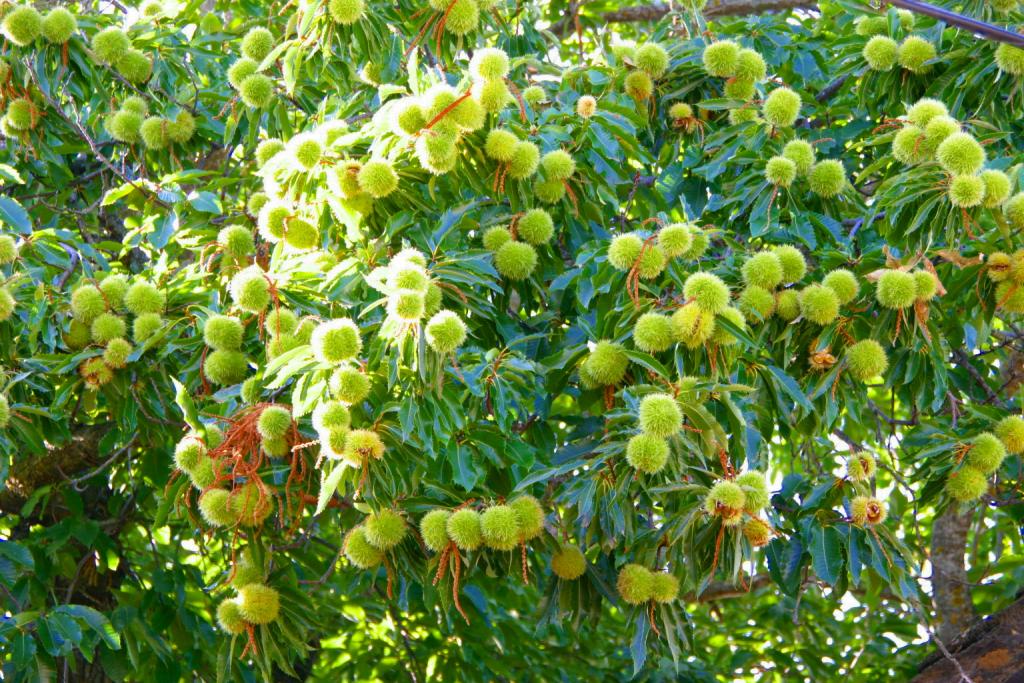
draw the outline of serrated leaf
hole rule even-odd
[[[344,463],[337,463],[335,467],[328,473],[321,473],[321,483],[318,495],[317,505],[314,516],[318,515],[325,510],[336,491],[340,481],[347,468]]]
[[[812,565],[818,577],[832,585],[838,581],[843,564],[842,546],[839,532],[833,527],[826,527],[814,526],[811,531],[812,536],[808,549],[812,558]]]

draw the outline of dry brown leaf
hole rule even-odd
[[[953,264],[960,268],[963,268],[975,265],[980,265],[983,261],[983,256],[978,256],[969,258],[961,256],[959,252],[951,249],[943,249],[935,251],[936,255]]]

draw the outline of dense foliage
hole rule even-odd
[[[708,20],[693,6],[648,23],[606,23],[612,3],[282,1],[146,1],[136,8],[101,1],[48,8],[0,4],[0,271],[0,511],[0,652],[4,679],[148,680],[496,680],[878,680],[909,677],[949,625],[932,559],[940,545],[968,569],[958,611],[992,614],[1008,604],[1023,580],[1021,419],[1024,199],[1020,160],[1023,51],[905,11],[832,1],[810,10]],[[1006,26],[1022,19],[1015,2],[956,4],[961,12]],[[968,542],[948,549],[932,537],[942,516],[964,520]]]

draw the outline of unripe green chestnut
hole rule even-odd
[[[899,47],[897,53],[897,60],[901,67],[917,75],[928,73],[931,69],[931,64],[926,64],[937,56],[936,46],[921,37],[912,35],[906,38]]]
[[[314,356],[323,363],[336,364],[356,357],[362,348],[362,342],[358,326],[349,318],[340,318],[324,322],[318,325],[313,332],[311,340]]]
[[[679,582],[675,575],[666,572],[652,572],[652,578],[651,599],[658,603],[666,603],[674,601],[678,598],[679,588]]]
[[[738,302],[742,314],[755,320],[766,320],[774,313],[776,306],[776,300],[771,291],[756,285],[750,285],[741,292]]]
[[[251,29],[243,38],[241,45],[241,51],[244,57],[252,60],[256,62],[261,62],[272,51],[275,46],[275,39],[272,33],[264,27],[256,27]]]
[[[736,77],[758,82],[765,80],[767,73],[767,66],[761,54],[755,50],[748,48],[742,48],[738,54],[736,73]]]
[[[668,460],[669,452],[669,444],[664,438],[650,434],[642,433],[630,438],[626,450],[626,457],[628,464],[637,470],[646,474],[655,474],[663,469]]]
[[[845,188],[847,183],[844,169],[841,161],[829,159],[815,163],[808,175],[808,183],[812,192],[822,197],[829,198],[840,194]]]
[[[225,385],[237,384],[243,380],[248,370],[248,360],[244,354],[238,351],[230,350],[219,350],[208,354],[203,365],[203,370],[206,378],[214,384]]]
[[[668,54],[662,46],[653,42],[648,42],[637,48],[633,61],[637,67],[648,74],[651,78],[656,79],[661,78],[668,69],[670,63]]]
[[[908,110],[906,117],[909,123],[923,129],[933,118],[941,116],[948,116],[949,112],[947,108],[941,101],[931,98],[921,98],[913,105]]]
[[[862,54],[870,69],[877,71],[889,71],[895,66],[898,60],[899,45],[889,37],[879,35],[871,38],[865,45]]]
[[[384,552],[370,544],[367,538],[364,527],[358,526],[350,530],[343,541],[345,556],[353,565],[361,569],[370,569],[379,565],[384,560]]]
[[[426,325],[425,332],[428,344],[437,352],[443,354],[452,353],[464,343],[467,335],[466,325],[458,315],[451,311],[440,311],[431,318]]]
[[[782,283],[791,284],[800,281],[806,273],[807,269],[807,264],[804,255],[795,247],[791,245],[779,245],[772,248],[772,251],[779,260],[782,267]]]
[[[242,342],[244,329],[240,320],[236,317],[223,315],[213,315],[204,323],[203,334],[205,344],[215,350],[238,350]]]
[[[973,438],[970,444],[970,448],[967,453],[967,464],[985,475],[993,474],[999,469],[1006,457],[1006,450],[1001,440],[992,433],[984,432]]]
[[[702,60],[705,71],[711,76],[725,78],[729,78],[735,76],[739,68],[740,48],[736,43],[730,40],[715,41],[706,47],[702,54]]]
[[[678,433],[682,428],[682,413],[678,404],[671,395],[659,393],[648,395],[642,399],[639,406],[639,421],[641,429],[646,433],[660,437],[667,437]]]
[[[625,603],[636,605],[642,604],[652,599],[654,588],[654,577],[652,572],[643,566],[636,564],[627,564],[622,567],[617,578],[617,588],[619,595]]]
[[[816,324],[824,326],[830,324],[838,317],[839,309],[839,300],[835,292],[829,287],[819,284],[813,284],[803,289],[799,296],[799,302],[801,313],[805,319]]]
[[[994,428],[994,432],[1002,442],[1007,452],[1011,454],[1019,454],[1024,452],[1024,419],[1016,415],[1011,415],[1004,418],[997,423]]]
[[[131,343],[121,337],[111,339],[107,344],[103,356],[103,360],[109,367],[117,369],[125,367],[129,357],[133,350]]]
[[[637,321],[634,327],[633,334],[634,343],[639,350],[649,353],[656,353],[668,349],[674,342],[670,317],[656,313],[645,313]]]
[[[405,537],[407,530],[406,522],[398,512],[388,509],[382,509],[367,516],[363,526],[366,539],[371,545],[382,551],[387,551],[398,545]]]
[[[629,359],[621,345],[611,341],[603,340],[598,342],[590,352],[583,364],[589,377],[593,379],[598,385],[611,386],[621,382],[628,367]]]
[[[420,520],[420,533],[427,548],[434,552],[442,552],[448,545],[451,540],[446,529],[452,513],[443,509],[436,509],[429,512]]]
[[[511,280],[524,280],[532,274],[537,264],[537,253],[533,246],[523,242],[509,241],[500,247],[494,255],[494,265],[502,276]]]
[[[959,132],[949,136],[936,148],[936,159],[943,168],[952,175],[973,175],[979,172],[985,160],[985,154],[984,150],[974,137],[967,133]]]
[[[742,486],[734,481],[723,480],[716,483],[710,490],[704,500],[704,509],[708,514],[721,517],[723,525],[732,526],[741,523],[746,503],[746,495]]]
[[[478,80],[499,79],[508,76],[510,64],[507,53],[503,50],[495,48],[483,48],[476,51],[470,61],[469,69],[473,77]]]
[[[834,291],[839,301],[840,305],[844,305],[855,299],[859,292],[859,284],[855,276],[851,271],[844,269],[837,269],[828,273],[822,280],[822,284]]]
[[[626,77],[624,83],[625,92],[636,101],[643,102],[650,98],[653,93],[654,85],[650,76],[645,71],[632,71]]]
[[[255,73],[246,77],[241,81],[238,89],[239,95],[243,102],[248,106],[257,109],[265,108],[271,102],[274,92],[274,83],[268,76],[259,73]]]
[[[888,367],[888,359],[884,348],[876,341],[872,339],[865,339],[850,346],[845,352],[846,368],[854,379],[863,382],[884,374]]]
[[[955,500],[964,503],[980,499],[988,490],[988,484],[987,477],[981,472],[971,466],[965,466],[948,476],[945,491]]]
[[[793,162],[796,168],[797,175],[800,177],[806,176],[815,162],[816,156],[812,145],[806,141],[797,139],[789,141],[783,148],[782,156]]]
[[[984,206],[994,208],[1003,205],[1009,197],[1012,185],[1008,175],[1002,171],[991,169],[986,169],[981,172],[980,176],[984,184]]]
[[[246,631],[246,622],[240,610],[238,599],[228,599],[221,602],[218,606],[216,616],[218,626],[227,633],[233,635],[238,635]]]
[[[350,25],[355,23],[362,18],[365,12],[365,4],[364,0],[329,0],[327,7],[329,13],[332,19],[336,22],[343,25]]]
[[[711,338],[716,328],[715,314],[705,311],[695,303],[690,303],[680,308],[672,314],[671,321],[674,336],[677,340],[692,349],[701,346]]]
[[[34,42],[43,30],[43,18],[36,9],[30,6],[20,6],[10,10],[4,18],[0,30],[5,38],[20,47],[25,47]]]
[[[515,134],[503,129],[496,128],[489,131],[485,141],[485,152],[490,158],[500,162],[510,162],[515,154],[516,145],[519,141]]]
[[[270,290],[270,283],[260,267],[253,265],[239,272],[232,279],[230,285],[230,293],[236,306],[246,312],[259,313],[265,310],[271,301]]]
[[[799,115],[801,106],[801,97],[794,91],[785,87],[780,87],[771,92],[766,99],[762,107],[762,115],[769,124],[777,128],[793,126]]]
[[[1024,50],[1018,47],[1005,43],[1000,43],[996,49],[994,56],[997,67],[1001,71],[1017,77],[1024,75]]]
[[[383,198],[392,193],[398,187],[398,177],[389,161],[382,159],[372,159],[365,163],[359,172],[357,178],[360,188],[374,198]]]
[[[292,417],[290,411],[286,408],[282,406],[273,405],[263,408],[257,422],[257,430],[262,438],[270,440],[282,438],[288,434],[292,426]]]
[[[508,504],[515,513],[520,542],[525,542],[538,537],[543,533],[545,514],[539,501],[531,495],[520,495]]]
[[[714,315],[724,309],[729,303],[730,295],[728,286],[715,274],[698,272],[690,275],[684,283],[683,293],[687,301],[691,301],[704,312]]]
[[[782,283],[784,275],[782,264],[777,252],[773,251],[761,251],[746,259],[741,268],[742,277],[745,284],[761,287],[767,290],[772,290]]]
[[[563,544],[558,551],[553,554],[551,558],[551,568],[553,573],[561,579],[569,581],[577,579],[585,573],[587,565],[586,558],[576,545]]]
[[[476,550],[483,542],[481,515],[472,509],[466,508],[453,512],[447,523],[447,534],[460,550]]]
[[[885,271],[879,278],[876,289],[876,299],[883,307],[896,310],[910,307],[917,300],[917,286],[913,276],[909,273],[893,269]]]
[[[484,544],[491,549],[507,551],[519,544],[519,538],[520,534],[516,512],[513,508],[507,505],[495,505],[485,510],[482,514],[480,520],[481,532]]]

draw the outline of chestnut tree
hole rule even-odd
[[[138,6],[109,1],[0,5],[0,650],[4,680],[902,680],[931,665],[967,681],[981,665],[958,637],[982,618],[1011,610],[1024,577],[1021,384],[1024,380],[1024,195],[1021,171],[1024,37],[1011,30],[1024,16],[1016,0],[870,3],[730,0],[625,6],[612,2],[476,0],[143,0]]]

